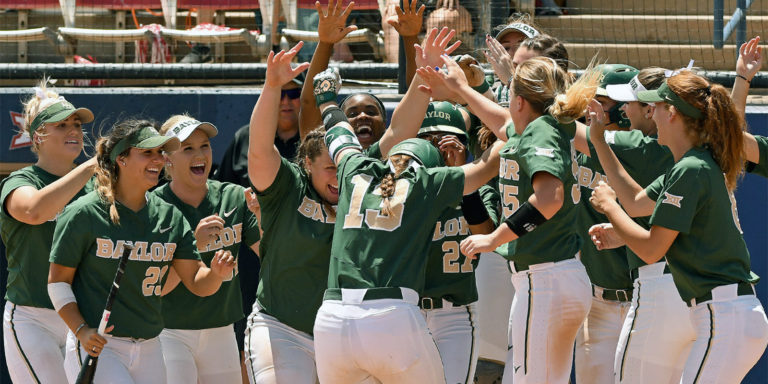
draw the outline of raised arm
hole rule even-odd
[[[402,141],[416,136],[425,116],[430,99],[429,94],[419,90],[419,86],[426,85],[420,77],[416,75],[405,95],[393,113],[389,129],[386,130],[379,143],[381,153],[387,153],[393,146]],[[421,45],[417,44],[414,47],[416,53],[415,58],[416,66],[434,66],[442,63],[441,55],[451,53],[462,43],[458,41],[449,47],[448,44],[455,35],[455,31],[444,28],[438,32],[437,28],[433,28],[428,33]]]
[[[625,170],[612,150],[605,141],[605,126],[604,122],[605,116],[602,108],[597,100],[592,100],[589,105],[590,121],[589,136],[599,160],[610,182],[627,214],[633,217],[639,217],[648,216],[652,213],[656,203],[648,197],[643,187],[638,184]]]
[[[397,18],[388,18],[385,22],[394,28],[403,40],[406,66],[406,83],[412,84],[418,65],[414,45],[418,43],[418,35],[421,30],[423,21],[423,14],[426,7],[422,4],[417,11],[416,7],[419,0],[404,0],[405,10],[402,9],[399,4],[395,8]]]
[[[444,55],[442,59],[445,70],[436,71],[434,67],[420,67],[417,72],[428,84],[428,89],[432,91],[439,90],[446,90],[454,93],[453,97],[459,97],[465,101],[468,107],[488,128],[492,130],[497,137],[503,141],[508,140],[504,129],[511,120],[511,117],[507,109],[498,105],[470,87],[464,74],[459,65],[454,60]]]
[[[304,63],[299,65],[293,70],[289,64],[304,44],[300,42],[287,52],[283,51],[276,54],[270,52],[267,59],[267,68],[265,84],[252,113],[249,130],[248,173],[251,182],[257,190],[262,191],[271,185],[275,178],[280,166],[280,155],[274,144],[274,140],[279,116],[281,87],[307,68],[310,64]]]
[[[739,51],[739,55],[736,66],[736,72],[737,76],[734,83],[731,94],[731,98],[739,111],[743,116],[745,115],[746,103],[751,81],[762,66],[762,47],[759,47],[760,37],[758,36],[741,45]]]
[[[7,212],[18,221],[31,225],[38,225],[54,219],[83,187],[93,175],[97,166],[97,161],[95,157],[83,163],[54,182],[39,190],[31,186],[22,186],[10,192],[3,203]]]
[[[299,114],[299,122],[300,136],[302,140],[311,131],[322,124],[320,111],[315,103],[313,92],[312,80],[315,75],[327,69],[333,52],[333,46],[351,32],[358,29],[355,25],[346,26],[347,19],[354,6],[354,2],[350,2],[346,7],[342,9],[342,0],[329,0],[326,12],[317,0],[315,4],[319,16],[318,29],[319,41],[312,57],[307,75],[301,93],[301,106]]]

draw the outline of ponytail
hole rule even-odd
[[[408,167],[409,163],[412,158],[411,156],[403,154],[397,154],[389,157],[389,162],[393,164],[394,171],[387,174],[383,177],[379,187],[382,198],[382,213],[386,215],[391,215],[392,213],[390,198],[395,194],[396,184],[396,180]]]

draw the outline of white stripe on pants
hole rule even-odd
[[[24,384],[29,383],[62,384],[66,383],[64,368],[64,354],[68,329],[66,325],[57,313],[51,309],[40,308],[25,306],[18,306],[10,302],[6,302],[3,319],[3,337],[4,351],[9,373],[13,383]]]
[[[94,378],[94,384],[166,384],[166,371],[163,360],[161,344],[157,337],[150,339],[136,339],[104,335],[107,342],[99,356],[98,363]],[[67,336],[65,367],[67,378],[70,383],[74,383],[82,365],[88,354],[70,331]]]
[[[477,362],[477,328],[478,324],[475,303],[461,306],[452,306],[450,302],[443,300],[443,308],[426,310],[422,310],[429,330],[437,346],[443,365],[446,383],[451,384],[472,383]]]
[[[569,380],[573,356],[573,345],[579,328],[584,321],[589,311],[591,303],[591,286],[585,269],[581,262],[575,259],[569,259],[555,263],[544,263],[531,266],[531,269],[513,274],[512,281],[515,287],[515,294],[510,321],[510,336],[513,347],[512,358],[508,357],[503,378],[504,383],[526,384],[541,383],[566,384]]]
[[[681,298],[674,284],[671,273],[663,274],[664,262],[641,267],[641,276],[634,281],[633,301],[622,329],[614,360],[615,383],[630,384],[656,383],[661,384],[679,384],[685,361],[696,336],[690,318],[688,308]],[[643,269],[659,269],[647,277],[642,274]]]
[[[768,321],[763,308],[755,295],[748,295],[726,300],[715,300],[702,303],[692,308],[690,313],[696,332],[696,339],[686,362],[681,382],[683,384],[693,383],[700,384],[739,383],[760,358],[768,343]]]
[[[189,383],[210,384],[217,384],[234,383],[242,380],[239,354],[232,324],[228,326],[197,330],[175,329],[164,329],[159,336],[163,351],[163,355],[166,368],[168,384],[185,384]]]

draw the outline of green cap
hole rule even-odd
[[[54,123],[62,121],[68,118],[73,114],[77,114],[82,123],[88,123],[94,121],[94,115],[88,108],[76,108],[69,102],[63,99],[49,106],[40,112],[36,116],[28,127],[30,137],[41,126],[47,123]]]
[[[606,87],[609,85],[622,84],[628,84],[639,72],[637,69],[631,66],[622,64],[601,64],[596,67],[596,70],[600,71],[603,75],[597,90],[596,95],[609,97]]]
[[[675,93],[668,87],[666,79],[661,86],[657,90],[643,91],[638,93],[637,97],[639,102],[649,103],[664,102],[673,105],[682,113],[687,116],[697,119],[703,119],[703,114],[699,109],[688,103]]]
[[[110,153],[110,159],[113,163],[119,154],[131,147],[143,149],[151,149],[163,146],[163,150],[167,152],[172,152],[180,147],[180,140],[176,137],[162,136],[154,127],[147,125],[126,137],[120,140],[113,148]]]
[[[421,165],[428,168],[436,167],[444,165],[442,157],[440,153],[430,142],[423,139],[415,138],[411,138],[401,142],[392,147],[388,154],[390,156],[401,154],[409,155]]]
[[[425,117],[419,130],[418,135],[435,132],[448,133],[456,135],[467,136],[465,125],[465,121],[459,106],[445,101],[439,101],[437,102],[430,102]]]

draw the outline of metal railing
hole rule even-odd
[[[734,30],[736,30],[736,39],[737,47],[746,42],[747,24],[746,13],[752,4],[754,0],[737,0],[737,8],[733,14],[727,25],[724,26],[724,0],[714,0],[714,29],[713,44],[715,48],[722,49],[725,41],[730,37]]]

